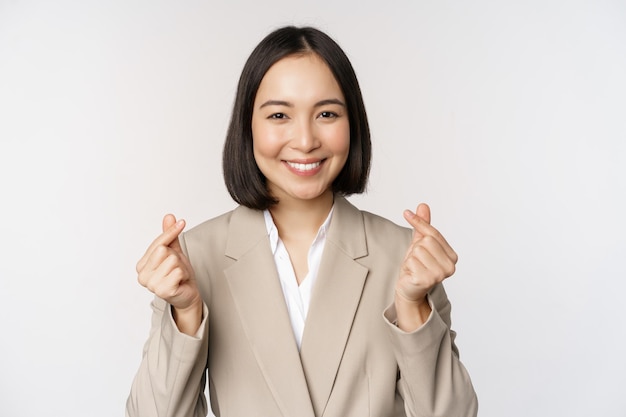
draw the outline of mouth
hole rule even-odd
[[[312,171],[318,168],[322,163],[322,161],[319,161],[311,163],[299,163],[295,162],[285,161],[290,167],[297,171],[305,172]]]
[[[326,159],[322,159],[320,160],[311,160],[299,161],[301,162],[283,160],[283,162],[290,172],[298,176],[305,177],[309,177],[317,175],[321,171]]]

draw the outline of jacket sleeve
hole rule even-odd
[[[394,304],[385,309],[384,317],[387,322],[394,352],[400,371],[397,388],[404,401],[406,414],[410,417],[442,416],[451,417],[476,417],[478,406],[477,398],[468,373],[460,361],[458,350],[454,342],[455,332],[451,330],[450,313],[451,307],[443,287],[440,283],[427,296],[433,312],[426,322],[414,332],[406,333],[393,324],[397,318]]]
[[[207,406],[204,394],[208,348],[208,308],[203,305],[203,320],[196,335],[190,336],[179,332],[171,313],[171,306],[156,296],[152,303],[153,314],[149,338],[144,347],[142,360],[138,371],[134,379],[126,406],[126,417],[198,417],[207,415]]]

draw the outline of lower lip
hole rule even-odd
[[[290,165],[286,162],[282,162],[287,168],[289,171],[296,175],[306,177],[315,175],[320,172],[324,164],[325,160],[321,161],[320,165],[313,169],[304,171],[298,170]]]

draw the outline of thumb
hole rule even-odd
[[[166,214],[163,219],[162,222],[162,231],[164,232],[166,231],[173,226],[176,222],[176,218],[174,215],[170,214]]]
[[[414,242],[424,237],[424,223],[430,224],[430,209],[428,205],[424,203],[422,203],[417,206],[415,213],[409,210],[405,210],[404,215],[405,218],[408,222],[414,229],[413,236],[413,240]]]
[[[423,220],[430,224],[431,222],[431,217],[430,208],[427,204],[423,203],[422,203],[417,206],[417,208],[415,214]]]
[[[165,232],[173,227],[180,228],[180,231],[176,235],[168,246],[173,249],[177,251],[182,253],[182,249],[178,240],[178,236],[182,230],[185,226],[185,221],[181,219],[177,221],[175,216],[171,214],[168,214],[163,217],[162,226],[163,232]]]

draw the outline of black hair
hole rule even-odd
[[[347,161],[332,185],[333,192],[343,195],[362,193],[365,189],[369,174],[371,158],[371,144],[369,126],[360,88],[353,68],[347,56],[337,43],[326,34],[316,28],[287,26],[277,29],[265,37],[253,51],[245,64],[240,77],[230,122],[223,151],[223,170],[226,186],[232,198],[238,203],[250,208],[263,210],[278,202],[270,193],[266,185],[266,179],[258,167],[253,154],[252,127],[253,107],[258,89],[263,78],[270,67],[278,61],[289,56],[307,54],[316,54],[328,65],[343,93],[346,103],[350,129],[350,147]]]

